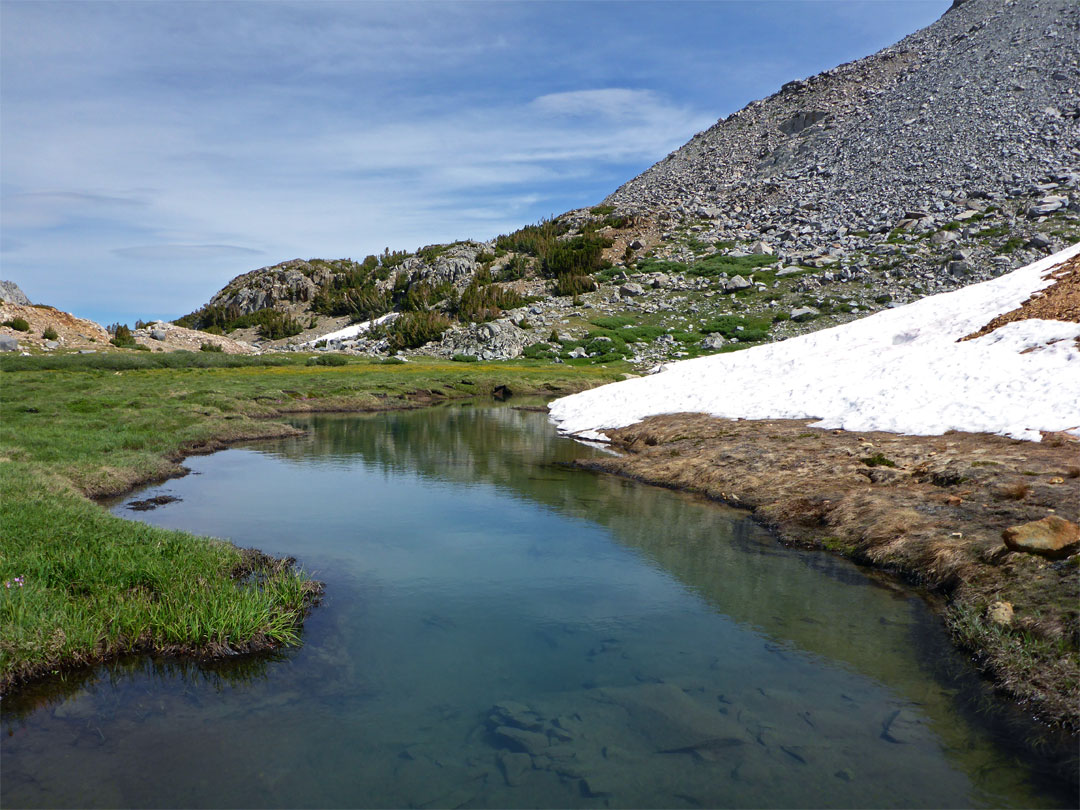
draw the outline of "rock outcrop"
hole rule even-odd
[[[0,301],[21,305],[28,306],[32,303],[15,282],[7,280],[0,280]]]

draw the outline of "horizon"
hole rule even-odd
[[[938,19],[950,1],[502,4],[58,3],[2,2],[0,112],[3,278],[17,282],[30,299],[103,323],[176,318],[197,308],[236,275],[295,258],[351,258],[467,238],[484,240],[567,210],[594,204],[717,121],[786,83],[871,54]]]

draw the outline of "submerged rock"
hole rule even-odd
[[[601,696],[622,707],[628,713],[633,724],[658,752],[688,752],[696,749],[738,745],[743,742],[743,731],[714,710],[706,709],[673,684],[644,684],[639,686],[601,689]]]

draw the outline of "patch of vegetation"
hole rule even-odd
[[[860,461],[865,465],[869,467],[887,467],[894,468],[898,465],[882,453],[878,452],[868,457],[861,458]]]
[[[1001,247],[999,251],[1002,254],[1010,254],[1021,248],[1024,245],[1025,241],[1022,237],[1012,237],[1005,242]]]
[[[122,348],[133,348],[136,344],[132,333],[128,325],[116,323],[108,327],[108,330],[113,336],[109,342],[113,345]]]
[[[613,214],[616,209],[614,205],[604,204],[591,208],[590,213],[596,216],[605,216]]]
[[[21,317],[14,317],[14,318],[4,321],[2,325],[21,332],[28,332],[30,329],[30,323]]]
[[[512,281],[524,278],[529,269],[529,261],[526,257],[519,255],[513,255],[492,277],[493,281],[502,282]]]
[[[255,356],[179,351],[171,352],[151,353],[145,356],[122,353],[68,354],[20,357],[16,356],[0,357],[0,371],[7,372],[40,371],[114,371],[160,369],[226,368],[283,366],[300,364],[302,357],[278,354]]]
[[[384,327],[384,333],[392,350],[417,348],[440,338],[444,332],[452,326],[452,320],[443,313],[428,311],[406,312]]]
[[[327,353],[314,356],[309,358],[306,363],[307,366],[318,366],[337,367],[346,365],[348,361],[344,355],[332,353]]]
[[[53,327],[47,327],[42,333],[42,339],[54,341],[58,339],[58,334]]]
[[[590,320],[590,323],[602,329],[615,329],[634,325],[638,319],[634,315],[626,314],[621,315],[603,316]]]
[[[643,259],[638,262],[637,268],[639,272],[648,273],[660,273],[668,275],[683,275],[689,272],[689,266],[683,263],[669,260]]]
[[[585,275],[568,274],[557,275],[554,294],[558,296],[575,296],[595,290],[597,286],[596,282],[592,277]]]
[[[720,315],[708,320],[698,328],[700,332],[706,334],[718,333],[727,339],[743,342],[754,342],[767,339],[769,329],[772,324],[770,319],[765,317],[752,317],[733,315]]]
[[[266,313],[259,319],[258,334],[265,339],[274,340],[295,336],[303,331],[303,325],[296,319],[284,313],[271,309],[265,309],[253,314]]]
[[[619,230],[624,230],[634,225],[636,221],[634,217],[626,215],[621,216],[606,216],[601,222],[601,227],[610,227]]]
[[[691,265],[686,271],[691,275],[705,277],[715,277],[723,273],[730,275],[743,274],[758,271],[762,281],[772,280],[772,276],[765,273],[761,269],[777,262],[779,257],[764,254],[760,255],[734,256],[717,254],[708,257]]]
[[[224,350],[220,344],[209,342],[203,342],[200,347],[200,351],[202,352],[223,353]]]
[[[550,360],[558,356],[556,348],[551,343],[541,342],[537,342],[524,348],[522,353],[524,357],[537,360]]]
[[[582,234],[568,238],[569,226],[558,220],[546,220],[534,225],[527,226],[511,234],[497,237],[496,244],[499,248],[538,257],[541,275],[556,280],[556,295],[575,295],[595,289],[595,281],[588,276],[612,266],[602,255],[604,250],[613,244],[610,239],[596,235],[597,223],[589,223]]]
[[[482,284],[475,277],[457,298],[451,297],[448,310],[462,323],[483,323],[498,318],[504,310],[517,308],[526,305],[530,300],[511,290],[503,288],[491,283]]]
[[[296,319],[278,310],[269,307],[242,315],[236,307],[216,307],[208,306],[175,321],[177,325],[218,334],[228,333],[239,329],[256,327],[260,336],[270,340],[293,336],[303,331],[303,325]]]
[[[455,354],[451,357],[453,362],[471,363],[477,362],[478,358],[474,355],[460,354]]]

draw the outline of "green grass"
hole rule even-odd
[[[710,319],[700,326],[700,332],[707,334],[718,333],[727,339],[736,340],[743,342],[752,342],[765,339],[772,324],[772,319],[768,317],[749,317],[734,315],[721,315]]]
[[[240,580],[232,574],[243,571],[241,551],[230,545],[120,519],[31,467],[7,461],[0,466],[0,520],[3,526],[2,578],[9,582],[20,576],[23,586],[0,589],[0,623],[5,628],[0,647],[0,683],[75,663],[95,661],[108,655],[143,649],[195,650],[213,645],[239,650],[298,641],[298,624],[319,587],[300,570],[263,563],[258,569],[261,576]]]
[[[228,441],[283,435],[292,429],[269,420],[283,413],[316,410],[374,410],[412,406],[412,398],[487,396],[500,384],[518,393],[567,393],[614,379],[618,372],[595,368],[579,370],[528,361],[470,364],[423,360],[387,365],[362,359],[337,367],[306,366],[307,357],[243,358],[206,353],[167,355],[117,355],[5,358],[0,416],[0,583],[22,578],[25,585],[0,589],[0,685],[5,689],[22,679],[132,650],[185,651],[243,650],[296,641],[297,624],[316,590],[306,574],[268,558],[245,556],[228,544],[121,520],[86,497],[122,492],[139,483],[178,474],[183,454],[209,451]]]

